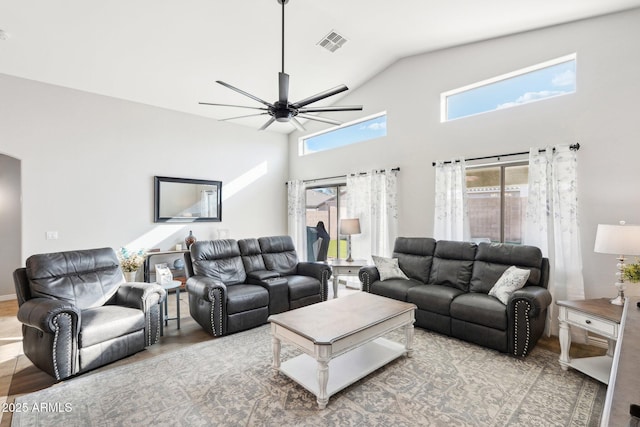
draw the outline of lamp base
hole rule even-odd
[[[623,306],[624,304],[625,299],[624,296],[617,296],[617,297],[611,300],[610,299],[610,303],[616,305]]]
[[[618,289],[618,293],[617,297],[611,300],[610,299],[610,303],[616,305],[623,306],[625,301],[624,288],[624,283],[616,283],[616,285]]]

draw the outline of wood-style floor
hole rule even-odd
[[[21,326],[16,317],[18,307],[16,300],[0,302],[0,404],[11,403],[18,396],[40,390],[51,386],[57,383],[54,379],[31,364],[22,351],[22,339]],[[189,315],[186,291],[180,293],[181,322],[181,330],[176,329],[176,321],[170,321],[168,326],[164,330],[164,335],[158,343],[141,352],[101,368],[103,370],[130,363],[173,351],[188,345],[212,339]],[[583,357],[606,354],[606,350],[601,348],[577,344],[572,344],[571,351],[571,357]],[[557,337],[542,338],[537,344],[556,353],[560,353]],[[176,294],[169,294],[169,314],[174,317],[176,311]],[[12,413],[3,411],[0,427],[7,427],[11,425]],[[353,291],[340,284],[339,296]]]

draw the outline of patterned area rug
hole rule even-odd
[[[274,373],[271,368],[271,342],[268,325],[252,330],[193,345],[172,353],[95,373],[89,373],[46,389],[16,399],[16,405],[27,411],[14,413],[12,426],[127,426],[131,425],[240,426],[508,426],[598,426],[607,387],[575,371],[561,371],[557,360],[559,355],[537,347],[526,359],[518,359],[454,339],[416,328],[413,358],[400,358],[331,397],[327,409],[319,410],[314,396],[283,375]],[[282,344],[283,361],[299,353],[294,347]],[[403,343],[403,335],[395,331],[387,337]]]

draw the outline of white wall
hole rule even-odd
[[[310,179],[372,169],[399,166],[399,233],[406,236],[431,236],[433,224],[434,175],[432,161],[462,156],[471,157],[525,151],[532,147],[580,142],[579,161],[579,212],[586,293],[589,298],[615,295],[614,283],[615,257],[592,252],[597,223],[615,223],[619,220],[640,224],[640,173],[638,167],[640,156],[640,121],[638,117],[640,62],[640,9],[628,12],[411,57],[399,61],[342,100],[340,104],[364,104],[366,108],[362,116],[384,110],[388,111],[388,137],[302,157],[297,156],[298,133],[290,135],[290,179]],[[568,54],[577,52],[577,93],[527,105],[440,124],[440,93],[445,91]],[[640,294],[639,285],[630,285],[630,294]]]
[[[23,221],[22,227],[23,259],[35,253],[107,246],[117,248],[133,242],[136,247],[168,249],[183,240],[190,230],[201,240],[222,236],[238,238],[286,233],[286,182],[288,177],[287,144],[285,135],[257,131],[246,127],[8,76],[0,74],[0,152],[20,159],[22,167]],[[222,223],[201,223],[179,226],[153,223],[153,175],[223,181]],[[45,240],[46,231],[58,231],[59,240]],[[10,281],[11,277],[1,277],[0,282]]]

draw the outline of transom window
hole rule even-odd
[[[387,132],[387,127],[386,112],[382,112],[375,115],[340,125],[336,127],[306,136],[300,138],[300,146],[299,155],[306,155],[321,151],[329,150],[364,141],[386,136]]]
[[[572,54],[552,60],[446,92],[441,94],[441,122],[449,121],[478,114],[512,107],[576,92],[576,54]]]

